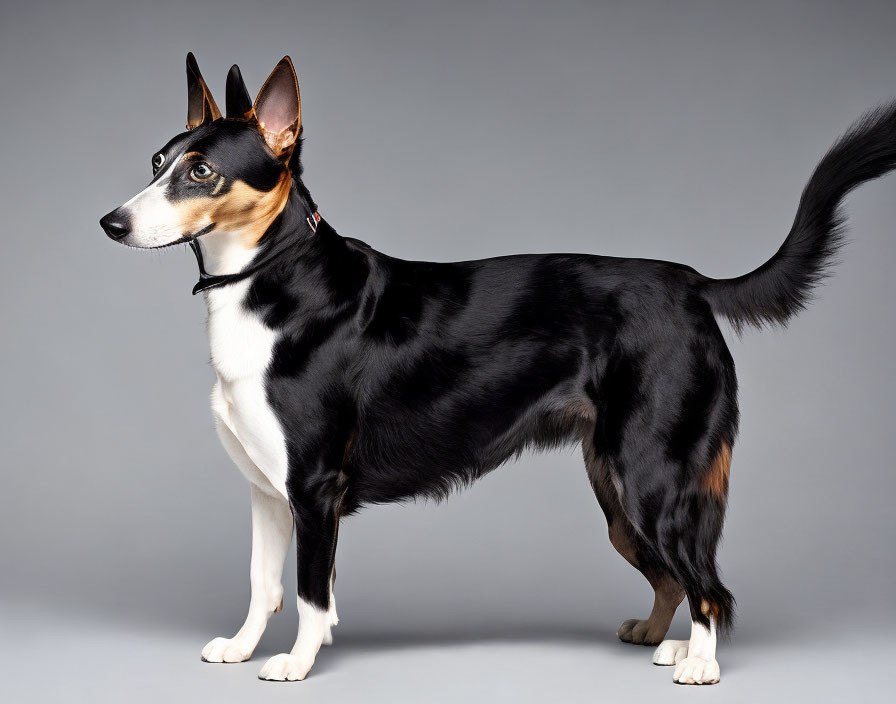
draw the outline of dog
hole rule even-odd
[[[246,621],[233,638],[215,638],[201,650],[204,662],[239,662],[250,658],[272,614],[283,606],[282,570],[292,535],[296,532],[299,632],[291,652],[270,657],[258,675],[265,680],[303,680],[338,622],[333,594],[335,553],[340,520],[364,506],[423,497],[441,499],[525,451],[581,442],[588,479],[608,522],[610,544],[655,588],[655,603],[648,619],[624,621],[617,635],[626,642],[656,646],[653,663],[673,666],[675,683],[718,683],[717,638],[732,629],[735,601],[720,579],[715,553],[722,529],[739,414],[734,363],[717,321],[725,318],[736,331],[785,324],[806,305],[843,242],[842,198],[857,186],[896,168],[896,102],[873,110],[857,121],[823,157],[805,187],[790,232],[777,252],[759,268],[738,278],[715,280],[683,265],[663,261],[570,254],[518,255],[452,263],[406,261],[382,254],[360,240],[340,236],[321,215],[302,178],[300,93],[292,61],[284,56],[252,102],[237,66],[227,76],[226,117],[222,117],[192,54],[187,55],[188,128],[152,156],[153,179],[145,189],[99,221],[109,238],[135,248],[162,248],[186,242],[196,255],[200,277],[193,291],[206,297],[211,362],[217,375],[210,402],[221,443],[250,483],[252,514],[251,598]],[[663,641],[674,614],[686,595],[693,624],[689,641]]]

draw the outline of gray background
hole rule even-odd
[[[346,522],[340,535],[337,597],[342,624],[305,684],[273,685],[254,679],[265,657],[290,647],[296,629],[294,600],[273,621],[252,662],[225,667],[200,664],[199,649],[212,636],[233,634],[248,607],[249,510],[247,486],[217,443],[206,401],[211,385],[202,300],[190,296],[196,266],[188,252],[136,253],[108,242],[96,220],[148,182],[152,152],[182,128],[186,108],[184,54],[192,49],[221,105],[227,67],[238,61],[253,93],[284,52],[295,60],[302,88],[307,183],[333,226],[397,257],[452,260],[528,251],[574,251],[674,259],[713,276],[739,275],[764,261],[782,242],[809,171],[832,141],[863,110],[896,94],[896,7],[886,2],[636,3],[418,3],[111,2],[101,3],[5,3],[0,18],[3,124],[0,134],[0,296],[0,445],[3,459],[0,498],[0,699],[7,701],[193,700],[412,701],[586,701],[653,696],[738,701],[812,696],[831,701],[893,687],[892,640],[896,632],[892,439],[896,381],[892,372],[896,177],[868,185],[848,199],[852,240],[816,304],[786,331],[728,335],[739,368],[743,422],[733,466],[729,519],[719,560],[740,605],[740,629],[720,650],[723,684],[697,692],[672,686],[670,669],[651,667],[649,649],[620,644],[613,634],[623,618],[647,616],[652,597],[648,584],[608,546],[604,520],[588,488],[578,449],[524,458],[443,504],[371,508]],[[682,608],[672,635],[688,634]],[[295,589],[292,559],[285,587]]]

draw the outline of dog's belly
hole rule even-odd
[[[209,311],[208,329],[212,364],[219,378],[212,391],[212,410],[217,422],[229,431],[248,457],[233,459],[249,481],[268,491],[271,486],[286,498],[286,480],[288,464],[285,438],[279,421],[268,402],[265,376],[277,335],[241,304],[249,284],[245,281],[208,293]]]

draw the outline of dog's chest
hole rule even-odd
[[[252,462],[236,462],[248,479],[257,484],[267,481],[279,492],[286,496],[287,453],[282,427],[267,398],[266,375],[278,334],[266,326],[258,316],[244,307],[242,302],[250,284],[248,280],[208,292],[208,332],[212,365],[218,377],[212,396],[212,408],[217,423],[225,425]]]

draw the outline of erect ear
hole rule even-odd
[[[245,119],[251,113],[253,106],[238,66],[235,63],[231,68],[227,76],[226,87],[226,113],[228,118]]]
[[[279,62],[262,87],[255,101],[253,110],[260,132],[275,155],[284,160],[288,159],[301,131],[301,111],[299,89],[295,71],[290,59],[287,55]]]
[[[191,51],[187,56],[186,60],[188,95],[188,111],[186,129],[191,130],[220,118],[221,114],[201,74],[194,56]]]

